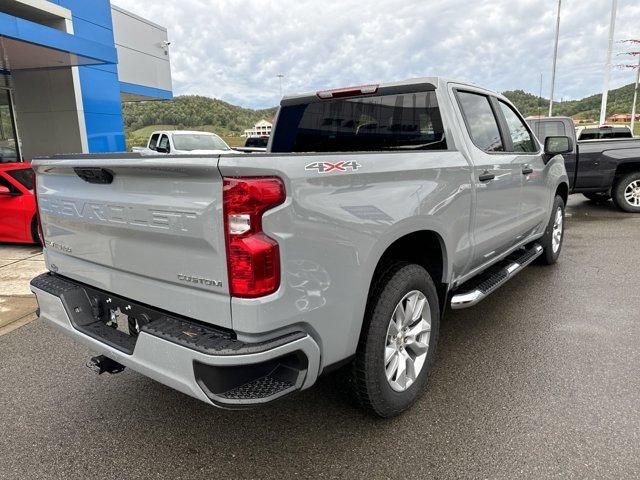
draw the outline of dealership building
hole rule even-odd
[[[0,0],[0,163],[59,153],[84,152],[109,152],[126,150],[121,106],[123,101],[172,99],[172,88],[167,33],[165,28],[111,4],[108,0]]]

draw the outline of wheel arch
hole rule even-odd
[[[569,192],[569,187],[568,183],[564,182],[562,182],[557,186],[556,190],[555,195],[559,195],[563,200],[566,206],[568,200]]]
[[[425,268],[436,285],[440,302],[441,311],[443,310],[447,293],[449,269],[446,243],[443,235],[433,229],[424,229],[403,233],[387,244],[378,256],[376,264],[370,277],[367,301],[375,289],[376,279],[380,277],[392,262],[402,261],[417,264]]]
[[[640,159],[631,160],[626,162],[620,163],[616,168],[614,176],[614,183],[621,177],[630,173],[640,172]]]

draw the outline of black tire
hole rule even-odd
[[[543,253],[539,258],[539,263],[546,265],[551,265],[556,263],[561,253],[565,229],[565,202],[558,194],[555,198],[549,222],[543,236],[540,240],[541,245],[544,249]],[[561,212],[562,226],[559,245],[555,252],[553,245],[554,227],[556,216],[559,209]]]
[[[397,415],[411,406],[424,391],[429,371],[434,359],[439,330],[440,310],[436,288],[428,272],[421,266],[404,262],[398,262],[390,265],[379,277],[370,295],[356,356],[350,368],[350,384],[358,404],[379,417],[388,418]],[[422,367],[414,380],[406,390],[400,392],[393,389],[386,376],[385,351],[387,340],[387,332],[396,306],[412,291],[421,292],[426,298],[431,318],[431,325],[426,356]]]
[[[600,203],[601,202],[603,203],[608,201],[611,199],[611,195],[609,193],[605,192],[591,192],[589,193],[583,193],[584,196],[588,199],[592,201]]]
[[[622,210],[631,213],[640,213],[640,205],[633,205],[625,196],[626,191],[631,188],[635,183],[636,188],[640,188],[640,172],[633,172],[619,178],[616,182],[612,192],[615,205]]]
[[[41,246],[42,244],[39,233],[37,217],[35,214],[32,219],[30,227],[30,231],[33,243]]]

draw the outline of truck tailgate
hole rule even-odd
[[[54,272],[142,303],[224,327],[231,327],[224,235],[222,228],[222,181],[217,167],[218,157],[199,158],[161,157],[125,157],[82,156],[69,159],[44,159],[34,161],[37,194],[45,241],[47,266]]]

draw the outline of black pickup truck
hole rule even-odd
[[[547,118],[528,118],[527,121],[540,141],[544,144],[546,137],[560,135],[567,136],[573,139],[573,149],[571,153],[563,155],[570,183],[571,193],[581,193],[592,201],[605,201],[612,199],[615,205],[623,211],[640,214],[640,138],[619,138],[576,141],[575,127],[570,117],[549,117]]]

